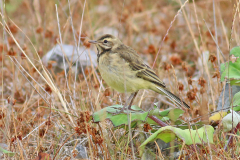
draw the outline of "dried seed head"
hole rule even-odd
[[[93,137],[93,140],[95,144],[101,145],[103,143],[103,139],[100,135],[95,135],[97,136]]]
[[[7,55],[12,56],[16,56],[16,52],[12,49],[14,48],[10,48],[10,49],[7,54]]]
[[[161,67],[163,67],[165,71],[169,71],[170,68],[171,70],[171,65],[165,62],[163,62],[163,66]]]
[[[173,54],[170,58],[170,60],[173,65],[177,65],[181,64],[182,61],[180,56],[177,54]]]
[[[156,49],[154,45],[150,44],[148,47],[148,48],[147,52],[151,54],[156,54]]]
[[[111,92],[109,88],[107,88],[106,90],[105,88],[104,95],[106,97],[110,96]]]
[[[212,77],[213,78],[217,77],[219,80],[220,76],[220,72],[218,71],[214,72],[214,73]]]
[[[187,80],[189,85],[192,85],[192,79],[191,78],[193,77],[188,77]]]
[[[14,137],[12,137],[10,141],[11,141],[12,144],[16,139],[15,135]]]
[[[43,28],[40,26],[36,29],[36,33],[40,34],[41,33],[43,32]]]
[[[90,119],[90,112],[88,111],[84,111],[86,112],[80,112],[80,116],[77,121],[77,124],[79,124],[83,122],[88,122]]]
[[[43,128],[39,130],[39,137],[41,137],[41,138],[45,135],[46,129]]]
[[[45,38],[52,38],[53,36],[53,31],[52,31],[48,29],[47,29],[45,33]]]
[[[176,41],[174,39],[170,45],[171,49],[174,50],[175,50],[176,46]]]
[[[183,91],[184,87],[183,83],[182,82],[178,82],[178,85],[179,91]]]
[[[202,76],[200,79],[199,77],[198,83],[200,86],[205,87],[206,81]]]
[[[45,84],[45,91],[46,91],[51,94],[52,92],[52,91],[51,87],[47,84]]]
[[[72,152],[73,157],[75,158],[78,154],[79,153],[75,148]]]
[[[212,62],[210,63],[214,63],[217,59],[217,57],[213,54],[210,55],[208,60]]]
[[[19,132],[19,134],[17,136],[18,139],[21,140],[22,140],[22,132]]]
[[[4,118],[5,116],[4,112],[1,110],[0,113],[0,120]]]
[[[187,95],[188,99],[191,101],[195,100],[196,94],[195,90],[193,89],[189,91],[188,90]]]
[[[152,130],[152,127],[147,123],[145,123],[143,127],[144,131],[147,132],[150,130]]]
[[[49,120],[45,122],[45,124],[46,126],[50,126],[51,124],[51,120]]]
[[[18,30],[17,26],[13,24],[9,24],[8,26],[11,32],[14,34],[18,32]]]

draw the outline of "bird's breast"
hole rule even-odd
[[[114,53],[106,53],[108,54],[104,54],[99,57],[98,67],[102,77],[107,84],[119,92],[134,92],[142,88],[141,84],[138,84],[139,78],[136,77],[136,73],[129,67],[129,63],[127,62],[118,55],[120,54]]]

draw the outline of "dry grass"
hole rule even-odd
[[[136,142],[133,153],[129,143],[128,134],[125,134],[125,129],[116,129],[107,121],[97,124],[85,122],[89,115],[107,106],[115,104],[123,104],[126,96],[111,89],[102,82],[96,68],[92,66],[85,70],[75,78],[75,74],[71,72],[54,73],[51,65],[44,66],[41,61],[42,56],[56,44],[66,44],[79,45],[79,35],[87,37],[81,39],[80,46],[96,49],[86,41],[100,35],[107,26],[108,33],[116,30],[121,40],[126,44],[133,47],[146,61],[173,92],[178,93],[191,105],[191,110],[185,112],[184,119],[193,123],[200,120],[207,123],[209,113],[215,110],[222,86],[219,77],[219,65],[228,59],[228,55],[230,48],[239,44],[239,7],[237,1],[200,1],[194,0],[183,4],[181,0],[175,1],[154,0],[120,1],[115,0],[83,1],[85,0],[53,1],[43,0],[39,1],[21,0],[17,1],[11,0],[5,2],[6,9],[1,6],[1,34],[0,47],[1,81],[0,94],[1,98],[0,105],[0,142],[8,146],[7,150],[18,153],[12,159],[33,159],[41,152],[46,152],[56,159],[74,159],[76,145],[80,143],[87,148],[90,159],[139,159],[139,154],[137,148],[140,144],[137,141],[141,134],[132,135]],[[215,144],[199,147],[200,151],[195,148],[184,145],[182,149],[193,159],[197,158],[226,159],[237,156],[237,146],[233,146],[228,152],[223,149],[225,142],[224,136],[220,131],[215,133]],[[154,102],[162,101],[162,108],[166,107],[166,100],[157,94],[146,90],[139,93],[134,103],[146,110],[150,109]],[[162,153],[158,150],[156,154],[163,158]],[[142,132],[140,126],[137,131]],[[212,56],[209,62],[208,55]]]

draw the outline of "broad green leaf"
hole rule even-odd
[[[146,123],[153,125],[158,125],[157,123],[150,118],[148,117],[151,116],[155,116],[159,119],[163,121],[167,121],[171,119],[172,121],[176,121],[182,113],[184,113],[185,112],[180,109],[171,109],[165,110],[160,112],[159,109],[155,109],[148,112],[144,112],[142,109],[137,106],[132,106],[131,109],[130,114],[131,116],[129,117],[131,121],[131,122],[136,121],[138,121]],[[121,105],[113,105],[115,106],[110,106],[103,109],[99,111],[94,113],[92,116],[94,122],[98,122],[103,121],[106,119],[110,120],[113,124],[116,127],[122,125],[126,125],[130,122],[128,122],[128,117],[126,111],[123,112],[125,113],[115,114],[123,108],[122,107]]]
[[[168,114],[168,116],[171,120],[175,122],[184,112],[183,110],[176,108],[171,110],[170,110]]]
[[[126,125],[129,123],[128,120],[128,116],[126,112],[127,111],[123,111],[126,113],[122,113],[115,115],[113,114],[117,112],[123,107],[120,105],[113,105],[115,106],[110,106],[103,109],[93,114],[93,118],[94,122],[98,122],[102,121],[106,119],[108,119],[113,123],[114,127],[116,127],[122,125]],[[148,112],[143,112],[140,108],[136,106],[132,106],[131,109],[135,111],[130,111],[129,116],[129,120],[130,118],[131,122],[136,121],[145,121],[148,115]]]
[[[180,139],[185,142],[185,144],[189,145],[194,144],[202,144],[202,142],[208,143],[206,142],[213,143],[213,137],[214,129],[212,126],[208,125],[206,125],[197,130],[187,129],[184,130],[170,126],[163,127],[161,128],[153,134],[146,140],[143,143],[140,147],[143,147],[150,142],[157,140],[155,139],[160,139],[167,143],[171,141],[175,140],[176,136],[179,140]]]
[[[167,116],[170,111],[169,109],[162,111],[158,114],[161,116]]]
[[[230,79],[230,84],[233,85],[239,85],[240,87],[240,47],[238,46],[233,48],[232,49],[230,52],[230,56],[233,55],[236,57],[238,57],[234,63],[232,61],[221,64],[221,73],[222,73],[221,77],[221,81],[224,81],[226,77],[229,81]]]
[[[4,149],[0,146],[0,152],[1,152],[11,157],[15,155],[15,153],[10,151],[8,151]]]
[[[234,107],[239,106],[240,106],[240,92],[239,92],[235,94],[233,98],[233,105]]]

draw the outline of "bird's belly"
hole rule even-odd
[[[99,61],[99,70],[104,81],[111,87],[119,92],[123,93],[124,92],[135,92],[139,90],[144,88],[144,80],[137,77],[136,78],[136,73],[133,71],[131,69],[128,64],[122,60],[117,59],[119,58],[114,58],[109,61],[108,60],[107,58],[102,57]],[[115,62],[113,61],[116,60]]]

